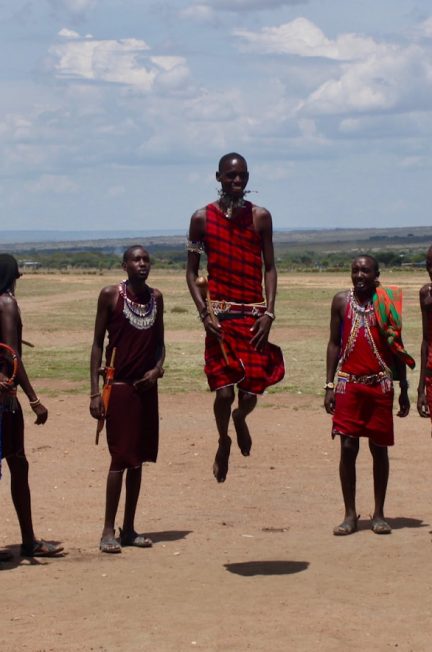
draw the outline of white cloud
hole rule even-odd
[[[322,31],[313,23],[302,16],[292,21],[276,27],[265,27],[257,32],[240,29],[234,29],[234,35],[243,39],[249,49],[264,53],[277,54],[297,55],[303,57],[321,57],[336,60],[351,60],[358,59],[371,54],[377,54],[385,48],[377,43],[371,38],[348,33],[340,35],[334,40],[328,39]]]
[[[425,106],[432,101],[432,66],[424,51],[418,47],[397,48],[389,46],[385,54],[368,56],[364,60],[348,65],[342,66],[339,78],[328,80],[315,90],[300,106],[301,110],[311,113],[335,114],[352,112],[403,111]]]
[[[212,7],[206,4],[199,4],[195,4],[189,5],[179,11],[179,16],[184,19],[191,20],[195,22],[202,23],[210,23],[214,21],[216,16],[215,12]]]
[[[53,66],[58,76],[71,79],[84,79],[132,86],[142,91],[148,91],[152,89],[156,80],[162,86],[169,89],[175,89],[185,83],[190,75],[185,58],[176,56],[146,56],[145,53],[151,49],[144,40],[131,38],[118,40],[98,40],[91,37],[77,38],[76,33],[69,30],[61,30],[60,35],[65,39],[50,47],[50,53],[53,59]]]

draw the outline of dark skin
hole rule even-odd
[[[342,490],[345,508],[345,516],[343,522],[335,529],[335,533],[351,533],[357,529],[356,488],[356,460],[359,449],[359,438],[345,436],[341,436],[341,453],[339,469]],[[335,295],[331,307],[330,336],[327,349],[327,383],[333,383],[340,355],[340,335],[348,298],[348,292],[344,291]],[[384,505],[389,474],[388,447],[378,446],[369,440],[369,446],[373,459],[374,494],[375,502],[373,517],[373,522],[379,522],[384,521]],[[360,305],[365,305],[372,299],[379,276],[372,261],[367,257],[359,257],[353,261],[351,273],[355,298]],[[401,385],[398,416],[406,417],[411,409],[407,391],[406,374],[406,365],[402,362],[396,359]],[[327,388],[324,401],[324,406],[328,414],[335,414],[335,391]]]
[[[237,435],[237,440],[243,455],[249,455],[252,442],[246,421],[247,416],[256,407],[257,397],[239,390],[237,408],[231,412],[235,396],[234,387],[226,387],[217,390],[214,405],[214,412],[219,438],[219,444],[213,469],[214,474],[218,482],[224,482],[228,471],[228,461],[231,443],[228,433],[229,422],[232,415]],[[275,265],[272,235],[272,217],[266,209],[253,205],[252,212],[254,229],[260,234],[262,247],[262,258],[264,266],[264,285],[267,310],[274,314],[274,309],[277,285],[277,274]],[[246,160],[234,157],[226,161],[222,167],[216,174],[216,179],[220,184],[227,198],[235,200],[242,197],[249,179]],[[206,309],[205,299],[196,284],[200,263],[200,254],[193,252],[188,252],[186,279],[192,297],[199,313]],[[255,323],[251,331],[251,345],[261,351],[267,342],[273,319],[263,314]],[[206,212],[204,207],[193,213],[190,223],[189,236],[190,241],[203,241],[205,237],[206,221]],[[202,323],[207,334],[219,340],[223,340],[223,328],[218,322],[214,323],[207,314]],[[234,208],[232,219],[241,213],[242,208]],[[226,209],[221,199],[214,203],[222,210]]]
[[[18,305],[15,296],[15,281],[9,289],[9,293],[0,294],[0,341],[12,347],[18,356],[18,370],[15,381],[16,385],[21,387],[30,402],[38,401],[38,398],[26,372],[25,366],[21,358],[22,343],[20,337],[20,317]],[[34,532],[32,520],[31,497],[28,476],[29,464],[24,454],[8,456],[6,459],[10,470],[11,478],[11,492],[20,527],[23,545],[30,549],[35,545],[36,539]],[[48,409],[41,403],[31,406],[36,417],[35,424],[42,425],[48,420]],[[52,555],[63,550],[61,546],[54,546],[41,541],[39,547],[40,554]],[[6,392],[11,388],[4,382],[5,378],[3,374],[0,379],[0,392]]]
[[[421,355],[421,364],[418,388],[417,410],[421,417],[427,418],[431,416],[426,395],[426,372],[429,349],[428,330],[428,319],[432,305],[432,247],[427,251],[426,268],[431,281],[422,287],[419,294],[420,305],[422,317],[422,332]]]
[[[96,419],[105,418],[104,408],[99,391],[99,382],[103,351],[104,340],[110,319],[118,300],[119,292],[117,286],[108,286],[101,291],[98,302],[90,364],[91,396],[95,395],[90,402],[90,413]],[[138,303],[147,303],[150,298],[150,289],[146,282],[151,268],[149,253],[141,247],[136,247],[130,253],[126,261],[122,266],[128,277],[128,291],[136,297]],[[122,486],[123,472],[108,471],[106,490],[106,503],[104,527],[102,533],[102,540],[113,540],[115,532],[115,518],[117,513]],[[126,470],[126,498],[122,533],[132,538],[137,536],[134,524],[136,509],[141,485],[142,467]],[[154,290],[155,297],[160,308],[158,313],[157,326],[158,341],[157,362],[155,367],[145,372],[142,378],[133,383],[139,391],[145,392],[156,384],[158,379],[163,376],[163,362],[165,357],[162,295],[158,290]]]

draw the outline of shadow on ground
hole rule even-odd
[[[310,562],[302,561],[273,560],[275,561],[254,561],[235,563],[229,563],[224,565],[229,572],[244,576],[248,576],[265,575],[269,576],[278,575],[289,575],[307,570]]]
[[[406,517],[385,518],[385,519],[393,530],[409,528],[418,528],[427,527],[430,525],[421,519]],[[372,519],[360,519],[358,522],[358,530],[370,530],[372,526]]]
[[[147,536],[155,543],[174,541],[179,541],[177,540],[184,539],[194,531],[180,531],[174,530],[172,531],[150,532],[146,533],[146,537]]]

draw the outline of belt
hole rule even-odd
[[[382,371],[375,374],[367,375],[356,375],[343,372],[339,371],[337,375],[338,375],[338,381],[345,382],[350,382],[359,384],[370,385],[375,385],[380,383],[386,380],[391,381],[392,379],[387,372]]]
[[[216,316],[221,315],[231,315],[236,316],[249,315],[257,317],[265,313],[267,307],[264,302],[259,303],[245,304],[234,302],[230,302],[223,300],[220,301],[216,300],[211,300],[210,302],[214,313]]]

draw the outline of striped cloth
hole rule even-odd
[[[260,236],[253,227],[252,204],[246,201],[241,213],[233,219],[227,219],[221,211],[215,204],[211,204],[206,207],[206,226],[205,247],[208,260],[207,264],[210,296],[214,300],[223,300],[241,303],[259,303],[263,301],[262,286],[262,253]]]
[[[402,340],[402,291],[399,287],[393,286],[384,287],[378,284],[373,299],[374,311],[380,328],[383,333],[392,352],[412,369],[415,367],[415,361],[405,349]]]
[[[205,246],[208,259],[209,292],[212,300],[226,301],[247,304],[263,302],[262,279],[262,248],[260,235],[254,229],[251,202],[245,202],[245,208],[233,219],[227,219],[214,203],[206,207],[206,229]],[[281,349],[273,344],[267,343],[263,351],[258,351],[250,345],[250,341],[253,335],[250,330],[258,318],[250,314],[225,316],[220,315],[219,320],[222,326],[223,340],[229,363],[228,367],[224,360],[219,343],[215,338],[207,336],[205,347],[205,371],[211,391],[230,385],[237,384],[240,389],[255,394],[262,394],[267,387],[281,381],[285,372],[284,362]]]

